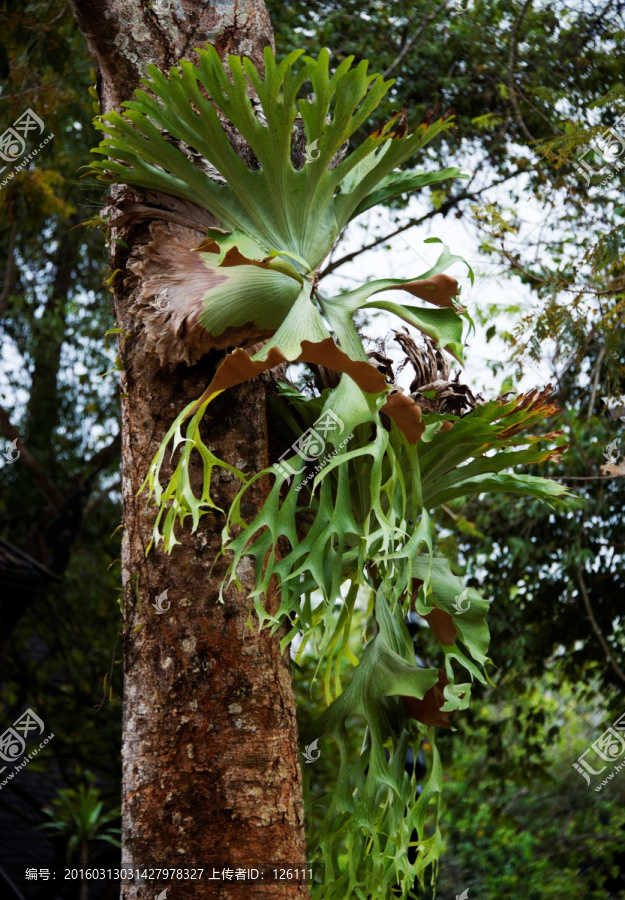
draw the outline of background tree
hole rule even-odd
[[[3,729],[30,705],[56,736],[0,794],[3,834],[12,836],[1,853],[1,868],[30,896],[50,889],[43,881],[23,885],[25,866],[62,867],[66,850],[33,829],[45,819],[40,808],[54,797],[55,786],[79,788],[85,768],[95,773],[108,809],[119,805],[119,706],[103,702],[103,679],[112,672],[112,697],[121,694],[121,669],[112,662],[120,623],[117,604],[119,541],[119,484],[118,394],[113,376],[101,377],[111,365],[102,335],[113,324],[105,285],[106,256],[100,234],[75,225],[94,216],[101,204],[101,190],[79,178],[79,170],[96,138],[92,125],[91,68],[84,41],[65,2],[2,3],[0,115],[3,131],[30,107],[55,137],[0,190],[0,216],[2,385],[0,389],[1,448],[18,437],[19,461],[10,465],[0,456],[0,531],[25,557],[3,548],[0,612],[0,676]],[[92,864],[115,864],[118,851],[101,843],[92,854]],[[45,590],[28,591],[29,571],[43,565]],[[59,886],[60,897],[73,887],[69,882]]]

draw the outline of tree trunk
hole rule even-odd
[[[89,855],[89,849],[87,840],[81,840],[80,845],[80,868],[84,870],[88,869]],[[88,900],[88,895],[89,881],[85,878],[81,879],[79,894],[79,900]]]
[[[306,865],[295,703],[288,654],[280,655],[279,637],[246,629],[253,576],[251,564],[239,573],[243,591],[228,590],[224,606],[216,602],[226,562],[222,557],[211,570],[221,546],[222,515],[205,515],[193,536],[188,526],[177,531],[182,544],[168,556],[161,547],[145,555],[155,514],[145,494],[137,495],[156,450],[176,415],[204,390],[220,357],[214,353],[202,356],[194,366],[161,367],[146,336],[146,302],[141,293],[141,263],[153,234],[145,217],[113,232],[129,246],[112,244],[112,268],[123,270],[116,280],[115,308],[118,327],[131,335],[120,344],[123,363],[122,462],[124,511],[123,566],[126,612],[123,762],[123,866],[179,869],[183,876],[159,883],[182,888],[172,897],[309,897],[306,885],[239,887],[206,879],[214,866],[247,867],[280,863],[301,869]],[[96,62],[103,113],[129,98],[151,62],[166,71],[181,58],[196,59],[192,49],[209,39],[221,53],[244,53],[260,64],[263,46],[272,41],[271,26],[262,0],[235,0],[203,4],[180,0],[168,11],[141,8],[137,0],[69,0]],[[203,424],[203,438],[218,457],[250,473],[267,465],[267,430],[264,385],[257,379],[217,398]],[[228,472],[215,468],[211,495],[218,506],[227,509],[239,485]],[[171,237],[195,247],[204,235],[199,229],[168,223]],[[247,501],[244,515],[253,517],[261,506],[269,486],[261,483]],[[124,900],[148,896],[140,885],[125,885],[121,893]],[[170,608],[158,615],[151,605],[165,589]],[[114,187],[112,195],[117,205],[139,192]],[[205,868],[202,882],[184,879],[184,869]],[[192,477],[200,484],[201,468],[196,459]]]

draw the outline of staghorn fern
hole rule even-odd
[[[368,75],[365,60],[353,69],[351,56],[330,76],[328,51],[321,51],[318,61],[306,56],[299,71],[293,67],[305,51],[294,51],[278,65],[266,47],[264,80],[249,60],[229,56],[230,78],[213,47],[199,52],[200,67],[185,60],[166,77],[152,65],[144,82],[159,100],[139,90],[123,116],[113,112],[96,120],[96,127],[111,134],[94,151],[109,158],[90,165],[104,179],[160,191],[204,206],[220,223],[197,248],[185,299],[189,307],[201,306],[199,318],[215,348],[236,345],[237,329],[248,345],[269,334],[273,335],[251,359],[242,348],[227,354],[202,397],[182,412],[167,438],[174,441],[184,420],[193,417],[184,439],[200,445],[196,411],[224,390],[288,360],[310,362],[348,374],[367,396],[386,392],[385,376],[369,363],[352,318],[362,308],[386,309],[427,334],[458,359],[462,359],[462,319],[452,300],[458,291],[457,280],[442,273],[460,259],[444,247],[434,267],[411,279],[379,279],[338,297],[325,298],[316,287],[315,273],[348,221],[381,201],[462,175],[456,167],[433,173],[392,171],[452,124],[449,118],[420,124],[414,134],[409,134],[399,113],[333,168],[328,167],[345,143],[367,119],[394,82]],[[185,473],[177,470],[164,496],[178,501],[161,534],[159,518],[153,535],[157,543],[164,537],[168,551],[176,544],[174,525],[191,515],[196,527],[198,515],[212,507],[208,495],[198,500],[178,486]],[[413,442],[423,429],[419,408],[409,397],[395,397],[384,406]],[[296,170],[290,152],[298,111],[303,121],[308,142],[317,141],[318,159]],[[216,107],[246,141],[260,168],[249,168],[231,145]],[[164,132],[200,153],[227,182],[219,184],[191,163],[183,151],[164,136]],[[151,467],[146,483],[158,499],[162,452]],[[403,289],[410,297],[397,303],[376,296],[393,289]],[[258,95],[266,125],[255,114],[245,75]],[[315,97],[296,100],[298,91],[310,80]],[[376,422],[372,398],[367,399],[370,421]],[[415,297],[432,303],[434,310],[415,304]]]
[[[394,422],[388,430],[380,422],[372,441],[369,426],[357,425],[353,409],[338,407],[338,388],[320,399],[305,399],[289,386],[280,391],[290,401],[285,413],[274,407],[283,427],[298,430],[289,409],[296,408],[305,428],[330,408],[348,417],[344,427],[355,432],[348,451],[340,452],[315,478],[311,492],[300,495],[305,471],[297,472],[284,492],[289,473],[277,465],[255,475],[275,474],[273,489],[258,516],[249,524],[239,515],[246,485],[230,510],[224,541],[236,525],[241,531],[226,547],[234,552],[231,573],[246,554],[255,558],[257,588],[253,596],[259,620],[275,629],[286,621],[293,622],[281,648],[302,632],[301,654],[309,641],[315,645],[329,708],[302,737],[304,744],[329,734],[342,750],[336,786],[326,801],[321,825],[308,841],[315,859],[323,860],[325,885],[317,895],[325,900],[341,900],[348,897],[389,897],[392,885],[402,885],[403,897],[440,853],[441,839],[437,823],[442,777],[432,726],[450,727],[450,712],[468,708],[473,678],[485,683],[489,634],[485,619],[489,604],[473,587],[465,590],[471,605],[461,616],[454,616],[454,600],[465,588],[446,559],[433,553],[429,511],[458,497],[489,491],[517,493],[553,502],[567,493],[557,482],[503,471],[514,466],[536,464],[562,451],[537,448],[537,439],[520,434],[554,412],[547,391],[482,405],[463,417],[431,414],[421,440],[412,446]],[[440,642],[445,670],[418,668],[403,616],[412,606],[425,619]],[[379,630],[357,660],[348,646],[353,608],[360,588],[375,591],[374,611]],[[402,769],[407,744],[420,742],[414,719],[433,747],[432,771],[423,794],[416,799],[416,785]],[[347,723],[360,715],[367,724],[367,740],[357,761],[348,759]],[[273,617],[265,611],[261,600],[273,576],[279,581],[281,605]],[[412,866],[405,851],[415,829],[424,851]],[[345,691],[340,683],[339,668],[346,654],[356,669]],[[280,556],[276,553],[279,537],[287,537],[291,552]],[[348,851],[349,867],[340,864],[340,852]],[[454,422],[450,430],[441,429],[442,422]],[[338,446],[342,434],[328,440]],[[306,790],[311,772],[305,766]],[[388,763],[382,748],[391,750]],[[467,672],[459,680],[459,666]]]
[[[447,560],[434,554],[430,512],[443,503],[474,493],[506,491],[554,502],[567,492],[554,482],[503,471],[539,462],[555,452],[538,449],[535,438],[517,436],[552,411],[547,393],[484,404],[463,417],[422,412],[410,395],[389,391],[383,374],[369,362],[352,317],[362,308],[384,309],[411,324],[460,361],[465,311],[454,303],[459,284],[443,272],[458,260],[444,245],[435,266],[415,278],[376,280],[336,297],[325,297],[317,287],[317,270],[351,219],[382,201],[461,175],[455,167],[432,173],[394,171],[452,124],[449,118],[423,122],[411,135],[399,113],[342,159],[340,149],[367,121],[393,82],[367,74],[367,63],[347,59],[331,74],[326,50],[315,60],[297,50],[278,63],[266,48],[264,78],[248,59],[230,56],[226,70],[212,46],[199,52],[199,67],[185,60],[166,77],[154,67],[123,116],[113,112],[96,123],[108,136],[95,151],[107,158],[91,165],[101,178],[165,193],[204,207],[219,223],[187,258],[194,278],[177,285],[215,349],[238,348],[226,354],[204,394],[180,413],[164,440],[145,480],[158,509],[153,534],[170,552],[177,542],[174,529],[190,516],[195,531],[202,515],[215,508],[210,497],[211,470],[224,465],[243,482],[224,529],[223,547],[232,553],[231,582],[244,555],[253,557],[255,568],[254,606],[260,625],[276,630],[288,623],[283,649],[299,634],[316,648],[328,707],[303,740],[329,735],[342,750],[338,777],[308,848],[313,859],[324,862],[324,885],[313,887],[313,895],[328,900],[388,898],[397,884],[405,898],[430,864],[434,881],[442,841],[437,822],[443,773],[434,743],[434,726],[450,727],[450,713],[468,707],[472,679],[485,683],[489,634],[485,619],[489,603],[469,588],[470,608],[454,618],[454,598],[465,588]],[[249,477],[215,458],[199,436],[199,424],[209,402],[226,389],[286,361],[309,362],[342,373],[338,386],[314,399],[304,399],[293,387],[284,387],[271,412],[294,439],[329,412],[343,427],[326,438],[336,454],[309,485],[305,471],[291,469],[296,457]],[[412,607],[425,618],[442,645],[445,670],[418,668],[403,616]],[[359,590],[370,591],[377,632],[358,659],[347,643]],[[403,769],[406,749],[426,733],[434,750],[431,773],[421,797]],[[275,480],[264,506],[251,523],[242,519],[242,500],[253,481],[269,475]],[[355,715],[366,721],[366,739],[358,759],[349,759],[345,723]],[[292,159],[299,118],[317,159],[295,168]],[[194,450],[203,457],[204,481],[200,497],[192,491],[188,469]],[[163,457],[183,443],[180,459],[165,489],[159,483]],[[262,602],[272,577],[280,585],[280,608],[271,616]],[[405,853],[415,830],[424,849],[413,866]],[[339,675],[344,657],[356,668],[344,690]],[[188,160],[184,147],[203,157],[214,178]],[[234,133],[245,142],[247,163],[230,142]],[[242,347],[266,338],[263,348],[250,357]],[[395,288],[409,295],[400,301],[379,296]],[[310,770],[305,766],[305,791],[308,805]],[[308,82],[314,94],[299,97]]]

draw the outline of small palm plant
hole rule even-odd
[[[104,841],[120,849],[121,845],[118,836],[122,832],[116,827],[111,827],[111,823],[120,820],[121,810],[116,808],[104,813],[104,805],[92,776],[88,780],[88,784],[82,783],[78,789],[71,788],[59,789],[50,806],[41,810],[52,820],[40,826],[42,830],[51,830],[67,837],[67,858],[69,862],[77,849],[80,869],[88,869],[89,847],[95,841]],[[82,880],[80,890],[80,900],[87,900],[88,892],[88,881]]]
[[[209,493],[213,466],[224,466],[240,479],[243,486],[228,513],[222,548],[231,553],[230,580],[245,555],[254,559],[256,580],[253,603],[261,627],[287,628],[283,649],[298,635],[316,648],[329,708],[302,738],[310,745],[325,735],[339,744],[341,759],[335,787],[317,809],[315,832],[309,836],[310,855],[324,865],[324,884],[312,892],[325,900],[387,898],[399,886],[405,898],[430,864],[434,880],[442,839],[437,825],[443,774],[434,741],[434,726],[451,727],[450,714],[468,706],[473,679],[486,683],[488,601],[454,574],[449,560],[436,554],[432,511],[459,498],[488,491],[527,495],[552,503],[567,492],[553,481],[510,472],[515,466],[537,464],[557,451],[538,448],[538,437],[522,435],[554,411],[547,392],[476,405],[466,414],[436,406],[436,382],[424,401],[394,386],[368,358],[353,317],[362,309],[384,309],[418,330],[442,352],[462,362],[464,322],[471,318],[458,301],[458,282],[444,272],[459,261],[443,243],[435,266],[408,279],[374,280],[332,298],[319,291],[319,267],[350,220],[379,203],[461,175],[458,169],[401,172],[398,167],[453,125],[452,117],[428,117],[410,134],[403,110],[345,155],[345,144],[366,123],[393,82],[367,73],[367,63],[345,59],[332,74],[326,50],[316,60],[297,50],[278,63],[267,48],[262,76],[249,59],[230,56],[225,67],[212,47],[198,51],[199,66],[184,60],[166,76],[154,67],[124,114],[110,113],[96,124],[109,134],[95,151],[106,158],[92,164],[99,177],[179,198],[185,210],[211,214],[214,223],[194,251],[154,240],[139,264],[145,298],[167,290],[171,325],[204,329],[204,347],[227,351],[203,395],[178,414],[153,461],[145,482],[155,500],[154,541],[175,548],[175,529],[190,516],[193,530],[215,509]],[[298,361],[335,372],[334,384],[316,397],[305,397],[293,386],[282,386],[268,413],[293,449],[265,470],[248,476],[216,458],[200,437],[200,422],[209,403],[221,392],[282,363]],[[418,667],[404,617],[411,609],[424,618],[440,643],[444,669]],[[431,775],[420,797],[403,767],[408,745],[419,746],[424,734],[432,747]],[[356,600],[367,593],[374,634],[358,659],[348,638]],[[242,517],[244,494],[258,478],[272,478],[268,499],[252,523]],[[356,716],[367,725],[361,754],[351,760],[345,731]],[[332,460],[313,476],[300,459],[314,459],[313,442],[332,448]],[[204,482],[200,497],[192,490],[189,468],[194,451],[203,459]],[[165,453],[182,448],[174,471],[164,488],[160,480]],[[272,615],[263,603],[272,577],[280,585],[280,608]],[[415,830],[422,849],[413,865],[406,851]],[[346,658],[355,669],[344,691],[340,676]],[[470,603],[458,616],[454,598],[462,594]],[[262,348],[249,354],[245,348],[261,340]]]

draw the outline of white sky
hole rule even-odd
[[[529,287],[516,278],[509,279],[504,276],[505,267],[480,250],[478,235],[469,211],[458,220],[452,212],[445,219],[439,216],[405,231],[379,247],[365,252],[329,275],[321,284],[324,295],[332,295],[342,288],[352,289],[370,279],[412,277],[420,275],[432,266],[441,252],[441,245],[423,243],[428,237],[437,237],[447,244],[452,253],[464,257],[475,273],[475,285],[471,287],[466,266],[456,262],[446,273],[458,279],[462,287],[461,299],[474,319],[476,306],[498,305],[503,312],[496,322],[499,331],[512,328],[515,320],[503,311],[512,304],[519,304],[525,313],[536,301]],[[517,368],[508,363],[494,379],[487,365],[488,360],[507,361],[510,352],[507,344],[496,335],[487,345],[485,335],[487,326],[482,328],[476,320],[476,332],[470,339],[465,350],[465,368],[461,380],[490,399],[496,396],[505,377]],[[337,259],[380,236],[395,231],[394,215],[383,209],[369,211],[352,223],[333,258]],[[523,243],[523,234],[528,236],[545,217],[545,210],[531,197],[524,203],[523,214],[527,224],[513,243]],[[550,368],[546,363],[538,366],[532,362],[516,389],[523,390],[545,386],[549,381]],[[406,323],[387,313],[380,313],[377,320],[379,327],[366,329],[369,336],[381,337]],[[427,208],[419,197],[415,196],[401,213],[400,222],[423,215]],[[490,193],[488,200],[509,203],[509,197],[504,187]],[[405,388],[414,375],[408,365],[399,381]],[[390,355],[398,359],[403,357],[397,345],[389,342]],[[550,221],[557,221],[558,210],[550,213]],[[401,302],[401,292],[397,292],[396,299]],[[388,300],[394,295],[389,291]]]

